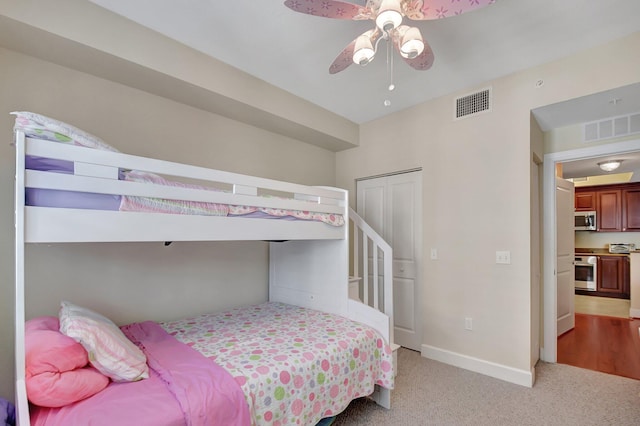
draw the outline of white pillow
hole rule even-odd
[[[64,142],[95,149],[115,152],[119,151],[108,144],[98,137],[67,123],[36,113],[25,111],[10,112],[16,116],[14,130],[18,129],[24,131],[27,136],[39,138],[56,142]]]
[[[91,310],[73,304],[67,301],[62,301],[59,314],[60,326],[60,332],[72,338],[81,344],[88,353],[90,364],[103,374],[117,382],[134,381],[149,377],[148,368],[146,361],[146,357],[142,351],[125,336],[123,332],[109,319]]]

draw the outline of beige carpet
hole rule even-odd
[[[334,425],[386,425],[401,426],[424,425],[524,425],[601,426],[606,425],[625,426],[640,426],[640,381],[559,364],[539,363],[536,367],[537,380],[533,388],[527,388],[423,358],[418,352],[401,348],[399,354],[399,373],[396,379],[396,388],[392,393],[392,408],[387,410],[366,399],[354,400],[347,409],[337,417]]]

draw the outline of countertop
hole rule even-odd
[[[608,249],[602,248],[581,248],[575,247],[575,254],[592,254],[602,256],[606,255],[607,256],[629,256],[629,253],[609,253]],[[637,250],[632,253],[640,253],[640,250]]]

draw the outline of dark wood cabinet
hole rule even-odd
[[[622,280],[622,292],[625,297],[630,297],[630,286],[631,288],[630,281],[630,256],[626,256],[622,258],[621,264],[623,277]]]
[[[596,192],[591,190],[579,192],[580,191],[576,190],[575,195],[575,211],[596,211]]]
[[[640,185],[622,190],[622,231],[640,232]]]
[[[640,232],[640,183],[630,183],[626,184],[620,184],[584,187],[575,187],[575,211],[596,211],[596,230],[600,232]]]
[[[630,292],[629,277],[630,262],[628,256],[598,256],[597,287],[597,292],[602,293],[615,294],[624,297],[628,297]]]
[[[620,232],[622,229],[622,206],[621,191],[619,190],[611,189],[597,191],[596,225],[597,231],[604,232]]]

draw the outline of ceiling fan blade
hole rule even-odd
[[[349,45],[344,48],[342,52],[338,55],[329,68],[329,74],[335,74],[342,71],[348,67],[353,63],[353,56],[356,40],[353,40]]]
[[[495,0],[465,0],[461,1],[443,0],[408,0],[403,3],[403,11],[407,18],[414,20],[431,20],[445,18],[458,15],[478,9],[495,3]]]
[[[342,71],[354,63],[353,58],[356,42],[358,38],[356,38],[348,45],[343,49],[330,66],[329,69],[330,74],[335,74]],[[371,44],[374,45],[379,37],[381,36],[381,32],[376,28],[375,30],[369,30],[362,34],[362,36],[368,36],[371,41]]]
[[[360,20],[372,18],[372,13],[369,8],[337,0],[285,0],[284,5],[297,12],[316,16],[340,19]]]

